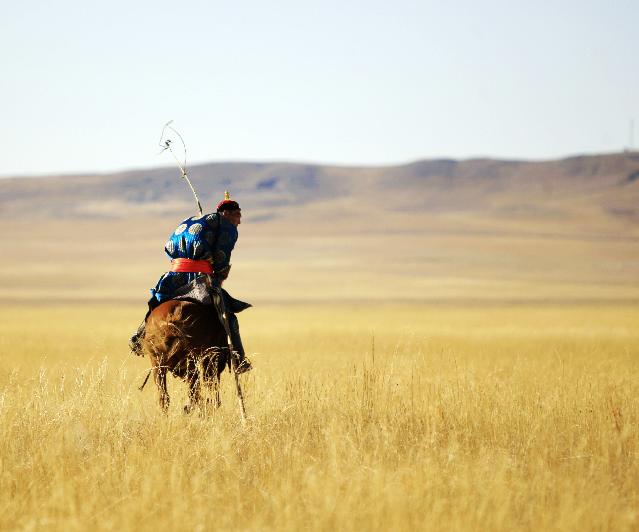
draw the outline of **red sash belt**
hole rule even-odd
[[[171,260],[171,272],[191,272],[195,273],[198,272],[212,274],[213,270],[211,263],[206,260],[196,260],[180,258]]]

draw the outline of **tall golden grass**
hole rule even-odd
[[[142,309],[126,306],[3,306],[0,312],[0,529],[84,530],[94,528],[119,530],[300,529],[335,529],[630,530],[639,528],[639,309],[635,306],[471,306],[433,305],[369,306],[298,305],[257,307],[240,316],[248,351],[253,351],[255,370],[244,379],[250,421],[244,429],[240,423],[229,374],[225,374],[222,408],[183,416],[186,385],[171,381],[172,404],[167,415],[160,413],[152,385],[138,392],[149,361],[128,355],[125,342]]]

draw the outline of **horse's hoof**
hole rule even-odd
[[[206,401],[206,406],[209,407],[219,408],[221,406],[221,402],[219,399],[215,399],[207,398]]]

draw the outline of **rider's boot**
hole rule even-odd
[[[237,317],[234,313],[229,312],[228,315],[229,326],[235,355],[235,370],[238,375],[249,371],[252,369],[252,365],[249,359],[245,357],[245,352],[242,343],[239,328],[239,323]]]
[[[145,320],[140,325],[135,333],[131,337],[129,341],[129,347],[132,354],[139,356],[143,356],[143,351],[141,341],[145,331]]]

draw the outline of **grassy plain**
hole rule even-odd
[[[139,305],[44,304],[14,303],[0,308],[0,528],[8,530],[83,530],[94,528],[118,530],[301,529],[377,530],[401,529],[552,530],[636,530],[639,526],[639,308],[632,304],[422,304],[259,305],[241,315],[243,332],[256,369],[244,379],[250,421],[245,429],[240,425],[228,373],[223,382],[223,405],[218,411],[184,416],[180,408],[186,400],[184,384],[170,380],[171,406],[167,416],[158,411],[153,385],[138,391],[149,361],[128,355],[125,340],[142,313]]]
[[[250,423],[241,427],[228,374],[223,383],[223,405],[218,411],[183,416],[186,386],[171,380],[172,405],[167,415],[160,414],[152,384],[138,392],[149,362],[129,355],[125,343],[144,313],[148,289],[168,266],[161,247],[181,216],[127,216],[96,199],[107,210],[99,217],[66,217],[53,201],[55,216],[33,222],[16,215],[2,218],[0,285],[0,529],[19,530],[169,530],[250,529],[632,530],[639,530],[639,228],[632,217],[571,195],[555,197],[540,211],[533,196],[498,196],[496,205],[482,205],[487,197],[472,179],[464,197],[446,211],[438,195],[425,207],[401,190],[378,197],[337,197],[282,209],[273,219],[247,209],[229,280],[232,295],[257,305],[240,316],[245,342],[256,368],[244,379]],[[445,181],[441,193],[459,199],[459,188]],[[395,193],[398,209],[384,209]],[[634,195],[622,195],[631,207]]]

